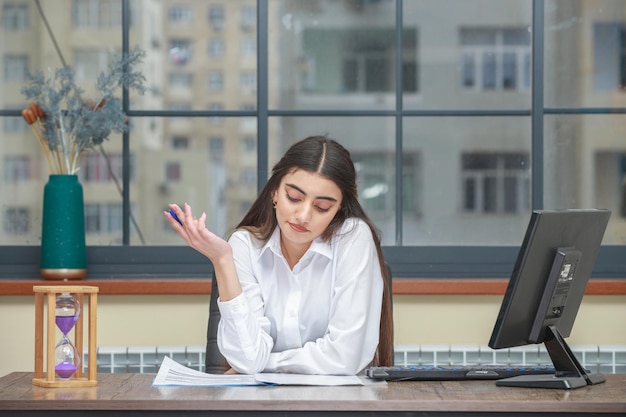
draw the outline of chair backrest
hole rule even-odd
[[[209,309],[209,315],[207,333],[207,341],[205,359],[205,372],[213,374],[222,374],[229,369],[227,362],[220,352],[217,343],[217,336],[218,326],[221,315],[217,304],[217,300],[219,296],[215,274],[213,274]]]
[[[221,374],[227,371],[229,368],[227,361],[220,352],[217,343],[217,336],[218,326],[221,315],[217,304],[217,300],[219,296],[215,274],[213,274],[209,309],[209,315],[207,333],[207,339],[205,359],[205,372],[213,374]],[[386,266],[388,271],[389,281],[387,284],[389,287],[389,300],[392,307],[393,307],[392,293],[391,289],[392,283],[392,276],[390,267],[387,263]],[[393,341],[391,341],[392,345],[391,348],[393,353]]]

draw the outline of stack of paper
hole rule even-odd
[[[155,379],[152,385],[159,386],[171,385],[184,386],[243,386],[266,385],[308,385],[327,386],[350,385],[365,385],[364,381],[357,376],[312,375],[273,373],[260,373],[253,375],[227,374],[209,374],[185,367],[166,356],[163,361]]]

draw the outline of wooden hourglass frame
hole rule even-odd
[[[88,286],[76,286],[53,285],[49,286],[34,286],[33,290],[35,294],[35,366],[34,377],[32,381],[33,385],[44,387],[92,387],[97,385],[96,374],[97,345],[96,340],[96,316],[98,287]],[[57,295],[63,293],[73,293],[80,305],[81,310],[74,326],[74,346],[82,358],[84,334],[83,320],[85,295],[89,296],[88,332],[88,356],[87,377],[83,376],[82,366],[79,366],[72,378],[63,380],[56,377],[55,368],[56,301]],[[46,371],[44,376],[44,304],[46,304],[47,319],[46,324]]]

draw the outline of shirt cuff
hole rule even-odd
[[[242,293],[234,298],[228,301],[222,302],[218,297],[217,304],[222,318],[227,319],[239,319],[244,317],[248,314],[249,308],[245,295]]]

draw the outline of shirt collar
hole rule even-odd
[[[259,252],[259,259],[267,250],[271,250],[275,254],[282,257],[282,251],[280,245],[280,228],[276,226],[271,236]],[[320,236],[314,240],[304,256],[307,256],[308,253],[317,253],[326,257],[332,260],[332,252],[331,243],[332,239],[328,242],[324,242]]]

